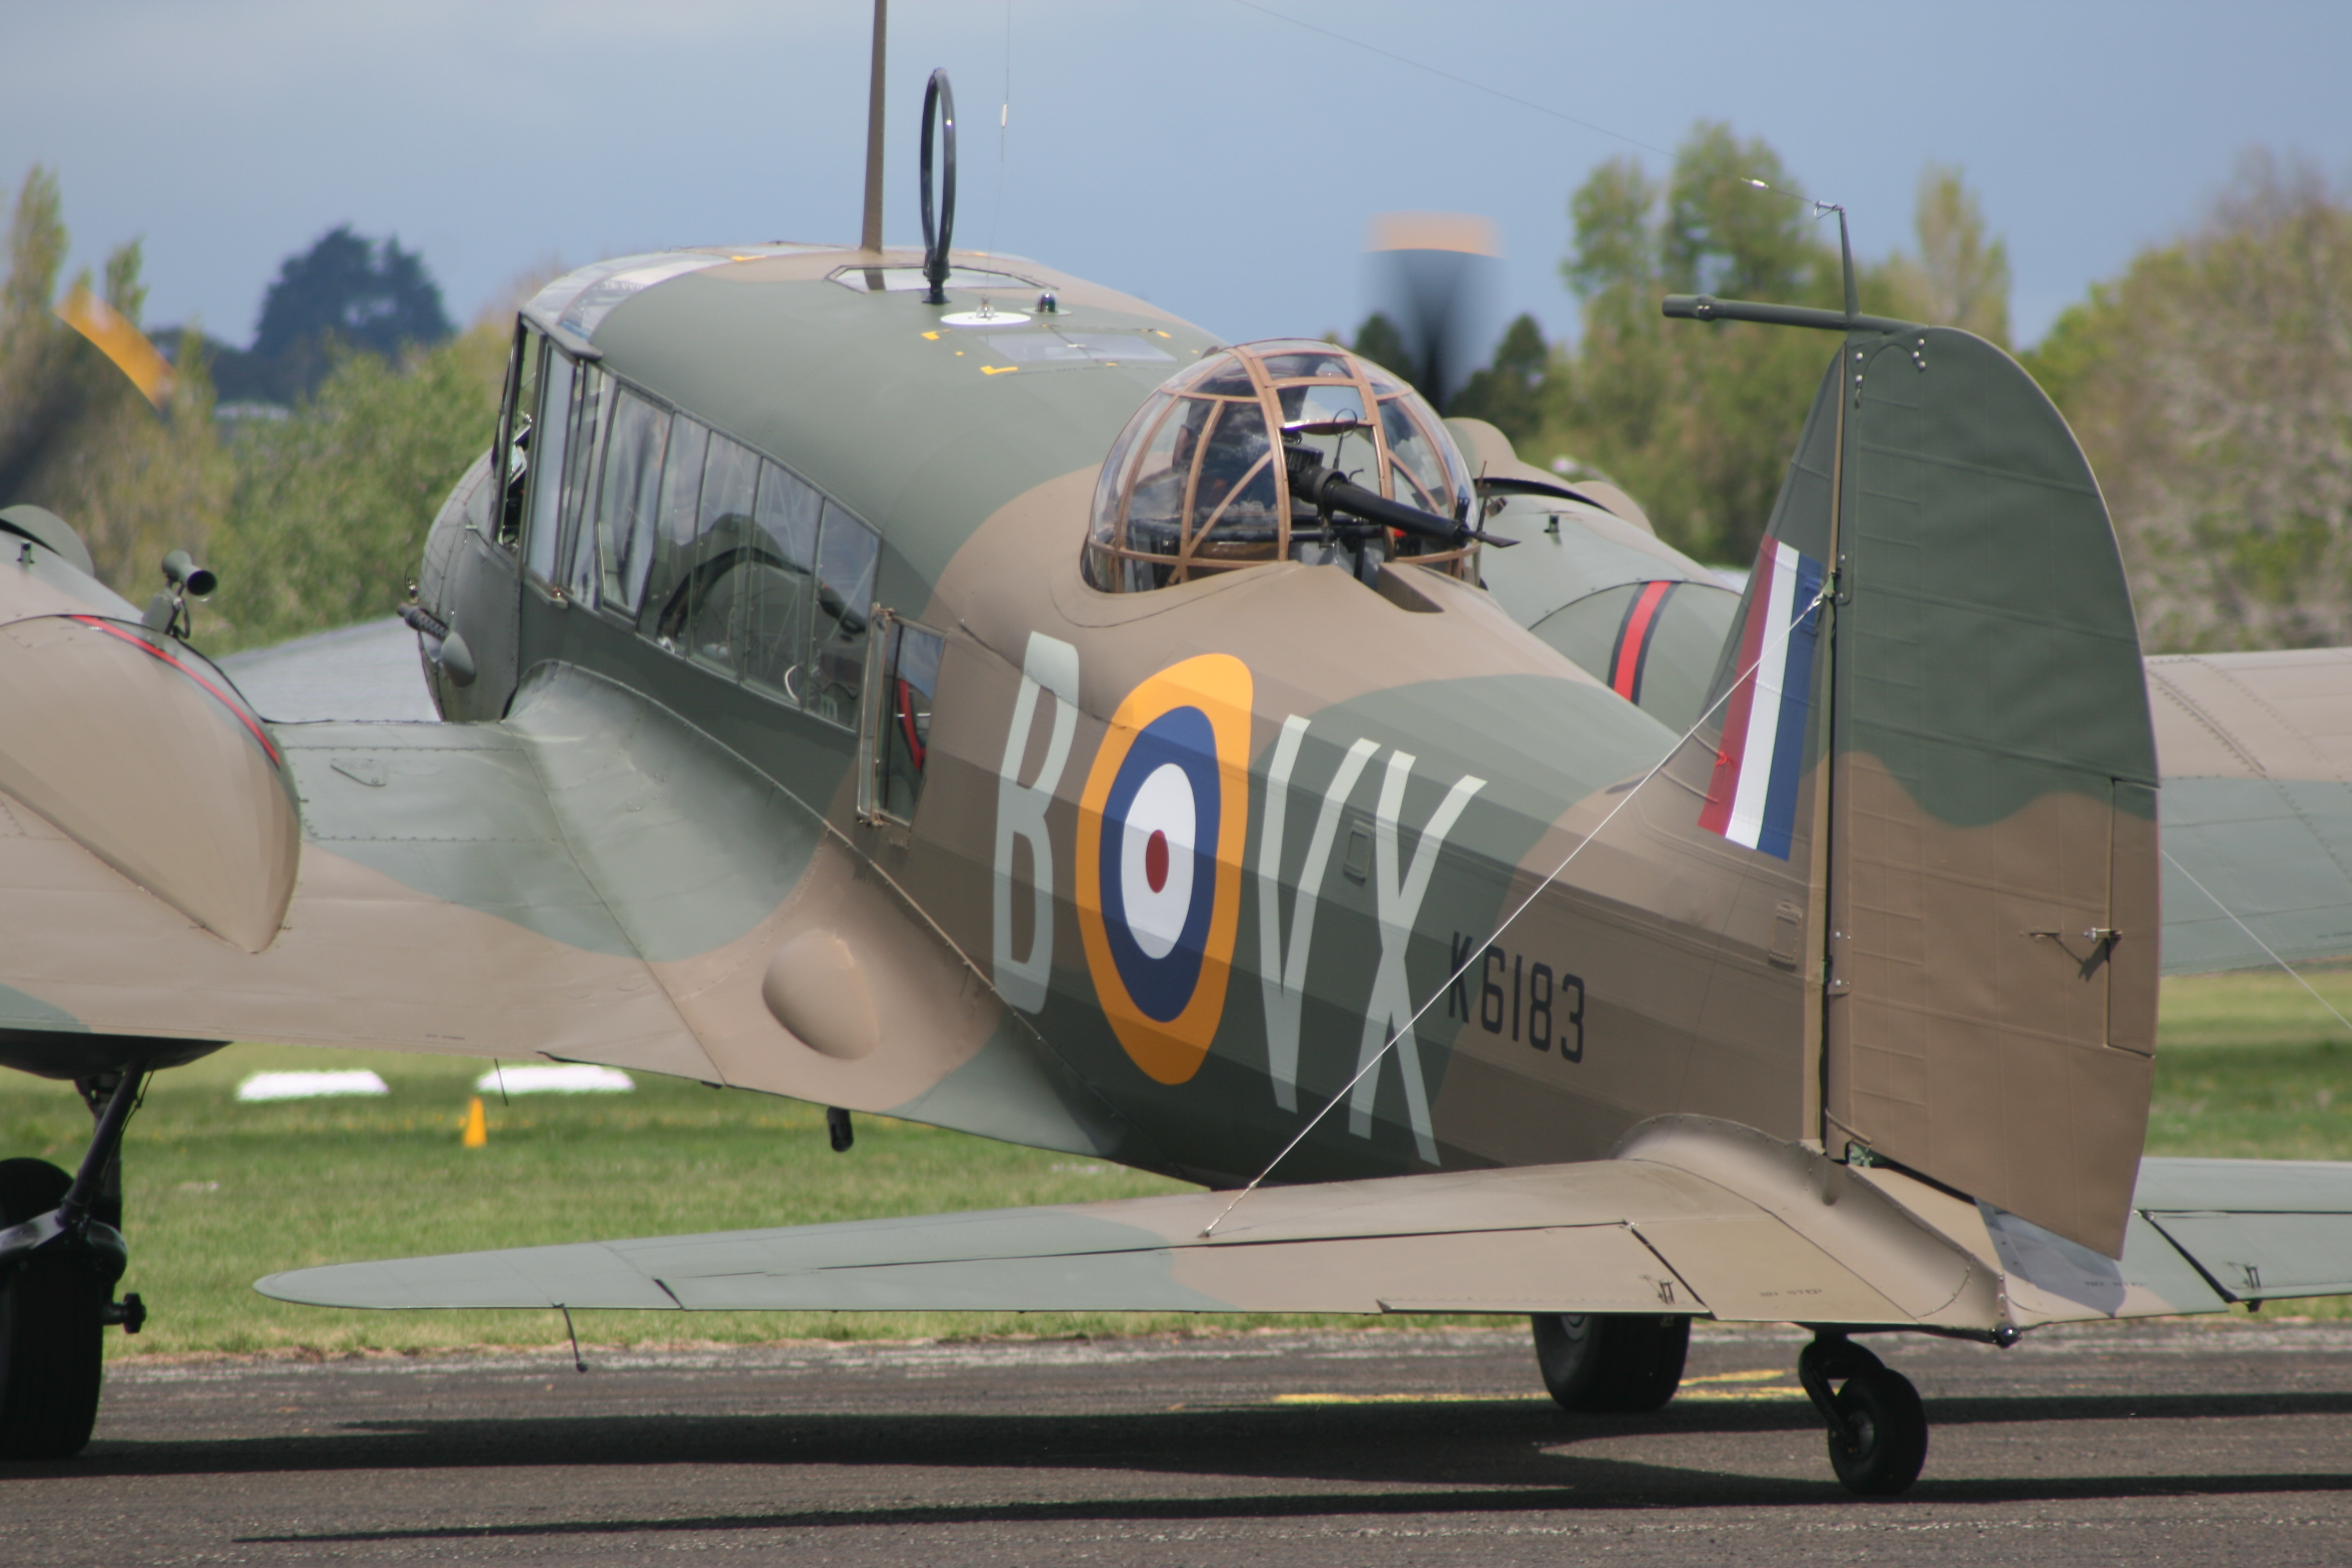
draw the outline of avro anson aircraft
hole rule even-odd
[[[69,527],[26,507],[0,516],[0,1063],[79,1083],[96,1121],[80,1171],[0,1163],[0,1412],[11,1457],[71,1454],[95,1418],[101,1324],[133,1325],[114,1156],[145,1077],[237,1038],[616,1065],[907,1119],[1169,1173],[1201,1194],[344,1265],[272,1276],[268,1295],[348,1307],[1108,1310],[1526,1314],[1549,1391],[1571,1410],[1652,1410],[1675,1392],[1692,1319],[1806,1325],[1800,1371],[1846,1486],[1896,1493],[1920,1472],[1929,1432],[1917,1394],[1860,1338],[1901,1330],[2006,1344],[2034,1327],[2352,1289],[2352,1167],[2143,1158],[2160,973],[2352,948],[2344,862],[2345,652],[2144,663],[2109,517],[2072,434],[2014,362],[1968,333],[1825,310],[1681,300],[1668,312],[1826,329],[1827,367],[1743,595],[1660,542],[1630,500],[1523,464],[1492,426],[1443,420],[1396,375],[1323,341],[1230,343],[1146,303],[1028,261],[950,249],[951,183],[919,251],[884,247],[872,153],[863,244],[692,248],[601,262],[550,284],[520,312],[499,431],[433,525],[413,610],[442,723],[268,723],[179,632],[191,562],[145,615],[100,586]]]

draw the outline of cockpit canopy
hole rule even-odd
[[[1364,565],[1392,555],[1475,580],[1475,543],[1456,546],[1330,517],[1293,498],[1283,448],[1306,447],[1323,466],[1386,498],[1455,521],[1470,521],[1474,489],[1465,460],[1431,406],[1392,374],[1334,344],[1304,340],[1273,340],[1220,351],[1181,371],[1152,395],[1115,441],[1098,480],[1085,561],[1087,581],[1109,592],[1135,592],[1185,583],[1202,574],[1286,559]]]

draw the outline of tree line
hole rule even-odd
[[[438,500],[488,439],[511,317],[503,308],[453,333],[419,257],[340,227],[285,265],[269,290],[254,349],[236,352],[191,326],[161,335],[180,373],[162,416],[55,311],[68,241],[58,181],[37,165],[14,196],[0,298],[0,501],[44,504],[82,531],[103,578],[136,605],[154,589],[163,552],[188,547],[217,568],[223,586],[197,620],[201,646],[223,652],[387,613],[402,595]],[[2098,283],[2021,358],[2068,417],[2105,489],[2150,650],[2352,645],[2352,198],[2306,163],[2254,152],[2185,234],[2143,249],[2119,277]],[[1573,242],[1560,272],[1581,303],[1576,343],[1549,343],[1531,317],[1513,321],[1493,357],[1449,399],[1449,411],[1492,419],[1532,461],[1604,475],[1640,499],[1664,536],[1699,558],[1737,564],[1751,560],[1825,359],[1818,335],[1739,323],[1666,322],[1658,297],[1685,291],[1835,307],[1843,296],[1835,233],[1768,142],[1701,122],[1660,175],[1626,158],[1599,167],[1570,196]],[[1920,178],[1910,247],[1856,264],[1865,311],[1965,328],[2008,347],[2009,256],[1958,169],[1931,165]],[[112,250],[98,277],[77,279],[135,323],[145,304],[137,242]],[[214,366],[235,357],[242,396],[282,396],[281,416],[219,419]],[[1412,363],[1393,324],[1376,315],[1356,332],[1355,347],[1401,371]]]
[[[2069,419],[2109,500],[2150,651],[2352,644],[2352,198],[2306,163],[2253,152],[2185,235],[2142,249],[2119,278],[2101,282],[2020,358]],[[1662,178],[1631,158],[1602,164],[1571,195],[1572,247],[1560,272],[1580,301],[1580,336],[1573,345],[1547,342],[1532,316],[1513,321],[1489,363],[1452,393],[1446,411],[1492,420],[1533,460],[1604,475],[1639,498],[1664,538],[1702,559],[1739,565],[1752,558],[1827,355],[1819,335],[1743,323],[1665,321],[1657,302],[1667,292],[1691,292],[1830,307],[1843,303],[1834,217],[1822,218],[1769,144],[1703,121],[1685,139]],[[1910,247],[1855,263],[1864,311],[1967,330],[2010,348],[2008,252],[1958,169],[1931,164],[1919,181]],[[1391,367],[1412,363],[1396,326],[1376,314],[1357,331],[1354,346]]]
[[[450,484],[490,440],[512,313],[488,313],[467,331],[453,333],[421,258],[390,240],[366,241],[344,225],[286,262],[266,295],[254,347],[241,352],[206,337],[197,323],[155,334],[177,374],[160,410],[55,311],[69,238],[56,176],[36,165],[15,195],[7,233],[7,274],[0,288],[0,504],[38,503],[81,531],[102,580],[136,605],[162,584],[159,562],[168,549],[187,548],[215,569],[221,587],[195,614],[196,643],[215,654],[392,613],[420,561],[425,532]],[[142,247],[134,240],[113,248],[100,278],[74,279],[135,325],[145,312]],[[236,401],[235,418],[219,419],[224,391]]]
[[[2075,428],[2116,520],[2145,637],[2153,648],[2190,650],[2352,645],[2352,200],[2310,164],[2253,151],[2189,234],[2140,252],[2124,273],[2063,314],[2025,361]]]

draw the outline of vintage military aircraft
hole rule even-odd
[[[144,616],[98,584],[70,529],[28,508],[0,513],[0,1062],[79,1084],[97,1125],[79,1173],[0,1162],[0,1408],[12,1457],[75,1452],[95,1416],[101,1323],[136,1324],[111,1173],[145,1076],[236,1038],[612,1064],[860,1110],[1123,1163],[1202,1184],[1199,1195],[335,1266],[263,1280],[282,1300],[363,1307],[1130,1309],[1528,1314],[1546,1384],[1572,1410],[1654,1409],[1675,1391],[1692,1318],[1810,1326],[1800,1370],[1849,1488],[1899,1492],[1920,1472],[1928,1430],[1917,1394],[1854,1337],[1899,1329],[2007,1343],[2032,1327],[2352,1289],[2352,1167],[2143,1159],[2159,968],[2246,963],[2239,929],[2290,957],[2346,948],[2346,881],[2294,867],[2345,778],[2339,653],[2162,666],[2156,719],[2108,517],[2073,437],[2016,363],[1969,334],[1841,313],[1698,300],[1670,310],[1831,329],[1836,345],[1744,595],[1655,540],[1633,503],[1523,465],[1493,428],[1444,421],[1388,371],[1320,341],[1229,344],[1148,304],[1021,259],[951,250],[952,159],[934,226],[929,142],[953,111],[940,77],[925,113],[925,248],[885,248],[873,169],[862,245],[688,249],[602,262],[550,284],[520,313],[499,432],[433,525],[413,620],[445,723],[271,724],[177,632],[191,563]],[[2158,743],[2196,776],[2198,865],[2243,928],[2180,896],[2159,924]],[[2230,683],[2270,703],[2251,739]]]

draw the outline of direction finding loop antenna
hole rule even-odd
[[[924,275],[929,285],[925,302],[935,305],[947,303],[943,287],[949,272],[949,258],[955,205],[957,160],[954,99],[947,71],[937,68],[931,74],[925,91],[919,158],[921,216],[925,247]],[[942,151],[936,226],[934,217],[933,163],[935,114],[941,132]]]
[[[1201,1233],[1202,1239],[1212,1237],[1217,1226],[1258,1188],[1332,1110],[1349,1097],[1359,1083],[1378,1066],[1448,989],[1482,961],[1486,950],[1498,941],[1610,824],[1682,750],[1731,695],[1755,676],[1765,661],[1783,649],[1795,626],[1804,622],[1830,600],[1835,586],[1835,574],[1826,575],[1820,590],[1764,647],[1678,739],[1570,851],[1564,858],[1499,922],[1487,942],[1472,947],[1474,955],[1454,970],[1354,1074]]]

